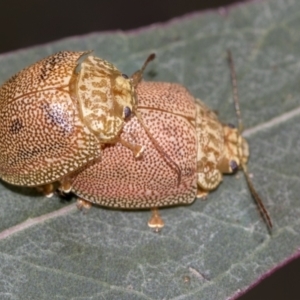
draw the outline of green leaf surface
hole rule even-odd
[[[251,156],[248,169],[253,175],[253,181],[273,219],[274,227],[270,235],[260,216],[242,176],[226,176],[218,189],[210,194],[207,201],[196,200],[192,205],[163,209],[162,214],[166,225],[161,233],[155,234],[147,226],[149,211],[115,211],[94,206],[86,215],[77,211],[74,203],[64,203],[56,197],[49,199],[41,196],[31,189],[14,187],[2,182],[0,187],[0,299],[224,299],[232,299],[290,257],[297,255],[300,244],[299,220],[300,206],[300,180],[299,176],[300,128],[300,1],[278,1],[251,2],[231,8],[227,11],[210,11],[203,14],[193,14],[162,25],[154,25],[144,29],[130,32],[99,33],[65,39],[57,42],[0,56],[0,79],[2,83],[20,69],[59,50],[80,50],[93,49],[97,55],[112,62],[125,73],[130,74],[139,68],[149,53],[156,52],[157,58],[149,67],[145,77],[148,80],[178,82],[184,84],[190,91],[218,113],[221,120],[232,123],[236,120],[232,98],[229,68],[226,59],[226,49],[231,48],[235,60],[243,119],[246,128],[245,135],[250,144]]]

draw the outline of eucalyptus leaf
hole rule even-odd
[[[225,10],[189,15],[164,24],[160,24],[132,32],[96,33],[84,36],[68,38],[60,41],[0,56],[0,79],[2,83],[19,70],[40,59],[61,50],[94,50],[96,55],[112,62],[124,73],[129,74],[140,68],[146,57],[152,52],[157,53],[157,59],[149,66],[145,75],[146,80],[178,82],[186,86],[196,98],[200,98],[217,113],[222,121],[230,123],[236,122],[226,50],[231,49],[235,61],[243,120],[247,129],[244,134],[249,142],[251,156],[248,167],[254,184],[272,217],[274,228],[269,232],[256,207],[241,173],[236,176],[226,176],[218,189],[211,193],[206,201],[196,200],[192,205],[162,209],[161,213],[166,225],[161,233],[155,234],[147,226],[149,211],[117,211],[94,206],[86,215],[76,210],[74,201],[70,203],[63,202],[56,197],[49,199],[28,188],[14,187],[2,182],[0,186],[0,299],[231,299],[236,299],[239,295],[285,262],[299,256],[300,238],[300,200],[299,156],[300,148],[300,30],[300,1],[278,1],[251,2]]]

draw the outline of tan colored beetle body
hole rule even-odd
[[[145,154],[139,159],[135,159],[130,151],[119,144],[112,146],[105,147],[100,161],[82,170],[75,178],[72,184],[72,189],[75,194],[84,199],[104,206],[122,208],[153,208],[171,205],[192,203],[197,196],[204,196],[211,190],[217,187],[222,179],[222,173],[231,173],[237,169],[240,164],[240,156],[245,164],[248,158],[248,147],[246,142],[238,133],[237,129],[221,124],[215,114],[202,103],[198,101],[182,86],[178,84],[156,82],[141,82],[137,87],[138,109],[147,127],[163,149],[179,167],[181,174],[181,183],[177,186],[177,175],[160,156],[135,117],[131,118],[124,126],[122,136],[134,143],[143,143],[145,147]]]
[[[132,79],[122,75],[112,64],[93,56],[88,52],[74,52],[62,51],[42,60],[19,72],[6,82],[0,89],[0,177],[7,182],[18,185],[33,186],[43,185],[62,179],[89,162],[101,157],[101,144],[116,142],[121,131],[127,110],[129,113],[135,109],[136,101],[134,88]]]

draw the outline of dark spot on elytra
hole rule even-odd
[[[42,82],[43,81],[45,80],[47,76],[47,72],[45,66],[43,66],[43,67],[40,71],[40,75],[39,76]]]
[[[12,122],[9,130],[11,134],[18,134],[23,127],[24,127],[22,121],[19,119],[14,119]]]
[[[14,74],[11,78],[10,76],[10,79],[6,82],[9,83],[10,83],[16,80],[19,75],[19,73]]]
[[[57,59],[56,55],[52,55],[54,56],[50,56],[47,62],[48,62],[48,63],[53,69],[55,67],[57,63]]]
[[[40,70],[40,72],[39,77],[41,81],[45,80],[53,71],[57,65],[60,60],[61,56],[62,55],[58,55],[59,53],[56,55],[50,56],[43,64]]]
[[[58,107],[51,107],[50,105],[46,104],[41,106],[43,107],[42,108],[48,121],[50,121],[52,125],[59,129],[59,130],[65,134],[69,134],[72,130],[72,125],[68,122],[70,122],[70,120],[67,114],[62,108]]]
[[[57,65],[57,60],[55,56],[51,56],[53,57],[49,57],[47,61],[43,64],[40,70],[39,79],[40,77],[41,81],[45,80],[49,75],[54,70],[56,65]]]

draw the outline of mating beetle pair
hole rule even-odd
[[[3,180],[16,185],[39,186],[47,193],[52,192],[52,183],[59,182],[63,191],[72,191],[81,198],[91,202],[110,207],[123,208],[154,208],[154,216],[149,222],[149,226],[157,228],[164,226],[155,209],[163,206],[192,203],[197,196],[202,197],[221,183],[223,173],[233,173],[240,165],[245,169],[249,154],[247,142],[241,135],[238,129],[222,124],[214,113],[179,84],[141,81],[143,72],[147,64],[154,56],[149,56],[142,69],[129,78],[116,69],[113,65],[86,52],[65,52],[52,55],[21,71],[6,82],[0,89],[0,175]],[[260,207],[271,225],[269,217],[259,201]],[[245,171],[248,184],[249,177]],[[252,184],[250,188],[253,194]]]

